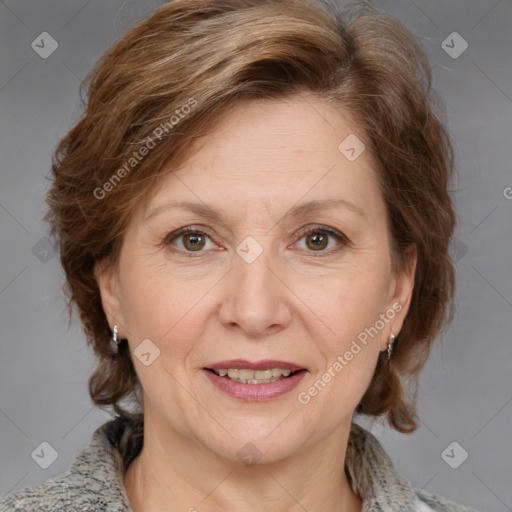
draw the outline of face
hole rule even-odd
[[[143,388],[145,419],[224,458],[236,460],[242,447],[251,441],[268,462],[291,456],[348,429],[356,407],[370,383],[380,351],[385,350],[389,335],[400,331],[412,291],[415,260],[402,273],[393,273],[386,210],[367,149],[353,161],[338,148],[350,133],[364,140],[364,136],[346,115],[311,94],[287,100],[253,101],[240,105],[215,133],[205,138],[195,156],[180,169],[164,176],[147,202],[132,214],[117,264],[99,266],[97,272],[104,308],[111,326],[118,323],[120,336],[128,339],[133,356],[135,367]],[[265,383],[240,383],[211,371],[232,367],[264,373],[238,372],[238,378],[279,380]],[[289,370],[284,372],[263,372],[273,368]]]

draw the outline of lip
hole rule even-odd
[[[275,399],[289,392],[296,387],[308,371],[297,366],[298,370],[294,375],[270,383],[256,384],[246,384],[233,381],[228,378],[219,376],[207,368],[203,368],[202,371],[211,382],[221,391],[231,397],[239,400],[251,402],[258,401],[266,401]],[[217,364],[218,368],[230,368],[222,365]],[[270,367],[277,368],[275,367],[285,368],[285,367],[277,365]],[[261,366],[262,361],[258,363],[252,363]],[[240,368],[240,366],[230,366],[233,367]],[[245,365],[243,368],[250,368]],[[252,369],[263,369],[261,368],[251,368]],[[269,369],[269,366],[264,367]]]
[[[293,372],[307,369],[305,368],[293,363],[276,360],[263,360],[255,362],[239,359],[233,359],[235,360],[222,361],[205,367],[205,369],[212,369],[214,370],[235,368],[238,369],[265,370],[274,368],[287,369]]]

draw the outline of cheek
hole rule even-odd
[[[326,418],[338,418],[339,412],[354,410],[364,394],[372,378],[379,353],[381,349],[382,331],[371,330],[385,310],[390,277],[385,265],[374,260],[373,263],[355,266],[338,273],[336,277],[330,276],[320,280],[314,288],[304,282],[301,293],[309,293],[307,303],[311,308],[311,312],[303,312],[310,317],[309,325],[314,321],[319,327],[314,338],[318,356],[314,379],[307,384],[308,388],[301,388],[303,404],[310,399]],[[315,315],[320,321],[313,319]]]
[[[155,263],[149,257],[130,258],[121,269],[121,280],[122,284],[121,297],[123,314],[134,348],[142,339],[149,338],[159,347],[170,345],[174,355],[181,350],[185,351],[197,336],[202,324],[199,317],[202,310],[201,305],[219,280],[219,276],[209,275],[196,276],[190,273],[175,272],[165,263]]]
[[[310,279],[298,280],[294,283],[294,290],[298,296],[303,298],[310,311],[309,316],[316,316],[323,326],[321,331],[326,333],[329,340],[329,346],[331,350],[343,348],[344,345],[366,328],[374,324],[384,310],[386,304],[390,281],[389,269],[375,261],[365,265],[355,265],[321,277],[317,276],[313,287]]]
[[[378,283],[373,279],[368,279],[361,275],[357,278],[351,279],[328,280],[322,287],[322,292],[309,296],[310,304],[314,305],[313,311],[320,319],[322,324],[320,328],[326,335],[317,335],[315,340],[318,357],[314,370],[314,378],[300,390],[299,403],[304,404],[311,404],[326,421],[337,421],[344,410],[347,414],[354,410],[368,388],[374,372],[378,356],[381,349],[382,331],[371,330],[384,311],[387,287],[385,279]],[[313,322],[313,314],[309,313],[310,317]]]
[[[120,268],[120,296],[123,315],[133,346],[146,337],[157,343],[163,332],[172,328],[173,317],[169,317],[169,313],[174,311],[179,314],[180,302],[177,298],[179,294],[175,290],[173,284],[164,277],[161,270],[150,263],[147,258],[135,254],[135,256],[121,259]],[[126,247],[126,254],[129,254],[129,247]]]

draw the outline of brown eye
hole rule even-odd
[[[346,236],[336,230],[328,227],[316,226],[316,227],[304,229],[297,234],[301,237],[301,242],[305,251],[311,253],[318,253],[317,256],[327,256],[335,253],[347,246],[351,244],[350,243]]]
[[[164,245],[176,246],[181,251],[185,253],[200,253],[212,248],[212,247],[207,244],[215,245],[211,240],[211,236],[202,230],[185,227],[167,235],[163,241]]]
[[[328,243],[328,237],[323,233],[318,231],[307,235],[306,238],[306,243],[308,247],[314,250],[324,250]]]
[[[205,236],[200,233],[187,233],[183,235],[183,245],[187,250],[196,251],[203,249],[205,245]]]

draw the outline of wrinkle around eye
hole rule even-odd
[[[334,229],[327,226],[318,225],[304,228],[293,236],[297,240],[286,248],[294,248],[301,256],[310,257],[327,257],[336,255],[349,246],[351,242],[348,239],[344,234]],[[225,251],[223,247],[218,245],[206,231],[195,227],[185,226],[166,235],[162,241],[162,245],[179,256],[190,257],[206,257],[215,252]],[[317,250],[305,247],[307,236],[318,234],[327,238],[327,247],[321,248]],[[184,238],[187,234],[196,235],[205,239],[205,246],[197,248],[199,250],[190,250],[185,247]],[[297,246],[303,246],[296,250]]]

